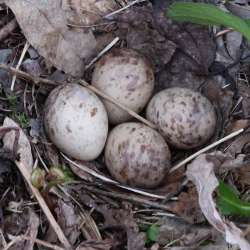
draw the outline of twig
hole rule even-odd
[[[19,69],[21,65],[25,55],[30,45],[28,42],[27,40],[24,46],[23,50],[17,65],[16,64],[16,69]],[[11,87],[11,91],[15,90],[14,89],[14,87],[16,79],[16,75],[14,73],[12,80]]]
[[[5,70],[12,74],[17,76],[18,77],[22,79],[31,81],[32,82],[37,85],[39,85],[39,83],[47,84],[48,85],[57,86],[63,83],[54,81],[39,77],[34,76],[27,73],[23,71],[16,69],[13,67],[9,66],[5,64],[0,64],[0,68]]]
[[[170,207],[166,205],[155,202],[139,197],[132,196],[125,194],[117,193],[113,191],[112,192],[99,189],[95,187],[82,183],[80,184],[84,187],[83,188],[89,191],[97,194],[120,199],[129,201],[140,205],[146,207],[151,207],[160,209],[168,211],[171,211]]]
[[[83,86],[91,90],[99,96],[100,96],[105,99],[119,107],[121,109],[125,111],[130,115],[148,126],[155,129],[157,128],[154,124],[142,117],[132,110],[126,107],[113,98],[108,95],[107,95],[92,85],[88,84],[86,81],[82,80],[80,80],[79,83]]]
[[[56,245],[51,244],[45,241],[39,240],[40,239],[35,239],[28,237],[24,235],[21,235],[16,237],[2,250],[6,250],[10,249],[10,247],[14,245],[20,241],[27,240],[27,241],[31,241],[35,242],[35,243],[51,249],[56,250],[67,250],[64,248],[62,248]]]
[[[79,84],[91,90],[98,95],[119,107],[120,108],[125,111],[133,117],[150,127],[156,129],[155,125],[136,113],[132,110],[126,107],[118,102],[113,98],[105,94],[96,88],[85,81],[83,80],[79,80]],[[48,84],[49,85],[56,86],[64,84],[65,83],[50,80],[39,77],[33,76],[25,72],[6,65],[4,64],[0,64],[0,68],[5,70],[11,73],[12,74],[16,74],[18,78],[19,77],[33,82],[34,84],[38,85],[38,83]]]
[[[58,238],[63,245],[66,249],[72,249],[70,244],[59,225],[58,224],[53,216],[46,203],[39,191],[39,190],[35,188],[32,184],[30,180],[30,174],[27,169],[26,166],[24,166],[22,162],[16,161],[15,162],[15,163],[22,174],[24,178],[28,184],[32,192],[36,198],[39,204],[47,218],[51,225],[55,233],[57,234]]]
[[[69,162],[75,166],[83,171],[84,171],[101,180],[108,183],[113,184],[117,186],[126,190],[128,190],[141,195],[147,196],[153,198],[161,199],[165,199],[167,197],[151,193],[141,190],[122,185],[118,182],[111,179],[105,176],[100,174],[93,170],[82,164],[80,165],[70,159],[64,154],[61,151],[61,155]]]
[[[103,18],[108,18],[121,12],[125,10],[138,3],[144,2],[147,0],[135,0],[133,1],[127,5],[122,8],[119,9],[104,16]]]
[[[214,35],[216,36],[214,37],[219,37],[223,35],[233,31],[233,30],[234,29],[230,28],[228,29],[227,29],[220,31]]]
[[[198,151],[187,158],[179,163],[175,166],[171,168],[170,173],[174,172],[175,171],[189,162],[201,154],[202,154],[215,147],[222,143],[235,137],[242,133],[244,130],[245,129],[240,129],[217,141]]]
[[[0,41],[2,41],[4,39],[12,32],[16,29],[18,25],[16,20],[15,18],[13,19],[8,23],[0,29]]]
[[[113,39],[113,41],[111,41],[111,43],[106,46],[92,61],[91,59],[91,62],[84,68],[88,69],[101,57],[108,51],[119,41],[119,37],[115,37],[117,38]]]

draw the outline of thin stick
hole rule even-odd
[[[127,5],[122,8],[119,9],[104,16],[103,18],[108,18],[125,10],[138,3],[144,2],[147,0],[135,0],[133,1]]]
[[[137,114],[137,113],[130,109],[126,107],[113,98],[106,94],[102,92],[98,89],[92,85],[88,84],[86,81],[82,80],[80,80],[79,83],[83,86],[91,90],[99,96],[100,96],[105,99],[114,104],[120,108],[125,111],[133,117],[150,127],[154,129],[156,129],[156,126],[152,123],[141,116]]]
[[[83,80],[79,80],[79,84],[91,90],[98,95],[119,107],[120,108],[125,111],[133,117],[150,127],[156,129],[155,125],[136,113],[118,102],[113,98],[105,94],[96,88],[85,81]],[[56,86],[64,84],[65,83],[50,80],[39,77],[33,76],[23,71],[8,66],[4,64],[0,64],[0,68],[5,70],[11,73],[11,74],[15,74],[19,77],[33,82],[34,84],[39,85],[39,83],[41,83]]]
[[[64,154],[61,151],[61,155],[69,162],[75,166],[83,171],[84,171],[101,180],[108,183],[113,184],[119,187],[133,192],[138,194],[154,198],[160,199],[164,199],[167,197],[163,196],[154,194],[141,190],[122,185],[118,182],[111,179],[105,176],[100,174],[84,165],[80,165],[70,159]]]
[[[233,29],[231,28],[223,30],[222,30],[215,34],[215,37],[218,37],[233,31]]]
[[[4,39],[17,28],[18,25],[16,20],[15,18],[13,19],[3,27],[0,30],[0,41],[2,41]]]
[[[57,86],[63,83],[54,81],[39,77],[34,76],[27,73],[18,69],[16,69],[13,67],[9,66],[5,64],[0,64],[0,68],[5,70],[12,74],[17,76],[18,77],[22,79],[28,80],[32,82],[37,85],[39,85],[39,83],[47,84],[48,85]]]
[[[164,204],[160,204],[156,202],[151,201],[143,198],[133,196],[125,194],[117,193],[113,191],[112,192],[99,189],[90,185],[82,184],[84,188],[85,189],[91,192],[102,195],[114,198],[116,198],[129,201],[134,203],[139,204],[145,207],[150,207],[157,208],[168,211],[172,211],[171,210],[169,206]]]
[[[15,68],[18,69],[19,69],[23,61],[25,55],[30,45],[28,41],[26,41],[26,42],[23,49],[22,53],[18,62],[18,63]],[[14,89],[16,78],[16,74],[14,74],[12,78],[11,89],[12,92]]]
[[[170,173],[171,173],[175,171],[189,162],[201,154],[202,154],[215,147],[222,143],[235,137],[242,133],[244,130],[245,129],[240,129],[217,141],[198,151],[184,160],[179,163],[173,167],[171,168]]]
[[[84,68],[88,69],[97,61],[108,51],[118,42],[120,38],[118,37],[117,37],[112,41],[111,42],[111,43],[106,46],[92,61],[91,59],[91,62]]]
[[[65,248],[62,248],[56,245],[53,245],[49,243],[38,239],[34,239],[26,236],[25,235],[21,235],[16,237],[2,250],[7,250],[12,246],[16,244],[17,242],[25,240],[30,241],[36,242],[35,243],[46,247],[54,250],[65,250]]]
[[[59,225],[58,224],[53,216],[46,203],[39,191],[39,190],[35,188],[32,184],[30,180],[30,174],[27,169],[26,166],[24,166],[22,162],[16,161],[15,162],[15,163],[22,174],[24,178],[28,184],[32,192],[36,198],[39,204],[47,218],[51,225],[55,233],[57,234],[58,238],[63,245],[66,249],[72,249],[71,245],[70,244]]]

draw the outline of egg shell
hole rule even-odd
[[[165,138],[168,143],[180,149],[191,149],[202,145],[213,135],[216,125],[216,113],[213,106],[208,99],[198,92],[185,88],[174,87],[166,89],[158,93],[152,98],[147,107],[146,114],[147,119],[157,125],[159,131]]]
[[[88,161],[97,158],[104,148],[108,132],[108,119],[106,110],[100,99],[91,91],[84,87],[74,84],[66,84],[68,85],[63,85],[56,88],[51,92],[45,103],[44,116],[44,125],[46,133],[50,139],[61,151],[74,158],[80,160]]]
[[[170,152],[167,144],[162,136],[157,132],[151,128],[141,123],[130,122],[118,125],[109,134],[105,149],[105,163],[111,175],[119,182],[131,186],[145,188],[153,188],[157,186],[161,183],[169,169],[170,165]]]
[[[92,78],[92,85],[94,86],[106,94],[112,97],[120,103],[137,113],[139,113],[145,106],[149,100],[153,92],[154,86],[154,75],[153,70],[147,59],[136,51],[131,49],[126,49],[114,49],[109,53],[102,57],[102,59],[96,64]],[[108,113],[109,121],[113,124],[117,124],[128,121],[132,118],[127,112],[122,110],[107,100],[103,100]]]

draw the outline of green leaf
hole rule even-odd
[[[155,242],[157,238],[159,231],[159,226],[158,226],[155,224],[154,224],[150,226],[146,232],[146,244],[150,243],[151,242]]]
[[[205,25],[222,25],[226,27],[230,27],[239,32],[249,40],[250,40],[250,30],[249,21],[246,21],[243,19],[230,13],[227,13],[223,11],[211,4],[200,3],[196,3],[178,2],[179,3],[174,3],[168,8],[167,16],[176,21],[180,21],[191,22],[196,24]]]
[[[222,182],[220,182],[218,189],[217,205],[220,211],[223,215],[233,215],[246,216],[250,216],[250,204],[249,202],[243,201],[239,198],[236,192],[233,188],[226,184]]]

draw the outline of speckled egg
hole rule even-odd
[[[212,136],[215,130],[217,117],[213,106],[208,99],[199,93],[186,88],[181,88],[175,87],[166,89],[158,93],[152,98],[147,107],[146,114],[147,119],[157,125],[159,131],[165,138],[167,142],[180,149],[191,149],[202,145]]]
[[[159,185],[170,168],[170,152],[167,144],[162,136],[154,130],[141,123],[130,122],[118,125],[109,134],[105,149],[105,163],[111,175],[118,181],[124,184],[127,184],[134,187],[149,188],[153,188]]]
[[[63,85],[56,88],[51,92],[45,103],[44,116],[44,125],[46,133],[52,142],[63,152],[76,159],[86,161],[96,159],[104,148],[108,132],[108,120],[107,113],[104,106],[98,97],[92,92],[86,88],[75,84],[66,84],[68,85]]]
[[[122,48],[124,49],[114,49],[100,60],[95,67],[92,78],[92,84],[106,94],[112,97],[120,103],[137,113],[139,113],[145,106],[149,100],[152,94],[154,86],[154,74],[151,66],[144,56],[143,56],[134,50]],[[109,121],[113,124],[118,124],[130,120],[131,116],[127,112],[122,110],[115,105],[106,100],[103,100],[108,113]]]

